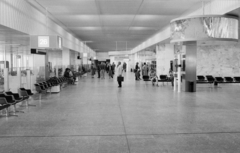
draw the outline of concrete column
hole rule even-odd
[[[9,91],[9,75],[8,68],[4,68],[4,91]]]
[[[179,67],[181,64],[181,55],[179,52],[178,57],[178,67],[177,71],[178,81],[178,92],[181,92],[181,67]]]
[[[84,65],[88,64],[88,57],[87,53],[83,53],[83,57],[82,60],[83,58],[83,63]]]
[[[22,84],[21,72],[21,68],[19,66],[17,69],[17,74],[18,84],[18,88],[23,87]]]
[[[177,60],[175,56],[175,59],[173,61],[173,69],[174,83],[174,91],[177,91],[177,69],[176,71],[177,67],[176,64],[177,66]]]
[[[32,90],[31,81],[31,70],[27,70],[27,88]]]
[[[70,64],[70,51],[67,49],[63,49],[62,54],[62,62],[63,66],[68,67]]]
[[[187,42],[183,45],[186,45],[186,57],[185,66],[186,64],[185,70],[185,74],[183,78],[183,82],[185,85],[185,91],[188,92],[196,92],[196,76],[197,58],[197,42],[195,41],[193,42]]]

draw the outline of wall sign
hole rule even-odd
[[[38,47],[41,48],[49,48],[49,36],[38,36]]]

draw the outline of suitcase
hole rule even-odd
[[[150,80],[149,79],[149,76],[143,76],[143,80],[146,81]]]
[[[120,76],[118,76],[117,79],[118,82],[123,82],[124,81],[124,77]]]

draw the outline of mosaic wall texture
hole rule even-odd
[[[221,77],[228,76],[240,76],[240,45],[227,45],[225,46],[200,46],[198,47],[197,56],[197,75],[204,75],[223,76]]]

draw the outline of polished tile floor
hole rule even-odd
[[[150,82],[146,83],[142,81],[134,81],[134,73],[128,73],[125,77],[125,81],[122,88],[118,88],[116,79],[112,80],[108,78],[104,80],[90,77],[81,78],[77,85],[70,85],[64,88],[60,94],[44,94],[40,101],[37,94],[30,102],[38,106],[25,108],[25,114],[19,114],[19,117],[0,117],[0,153],[77,153],[240,153],[240,85],[222,85],[221,88],[211,88],[207,85],[197,86],[198,93],[174,93],[170,85],[163,86],[161,83],[159,87],[152,86]]]

